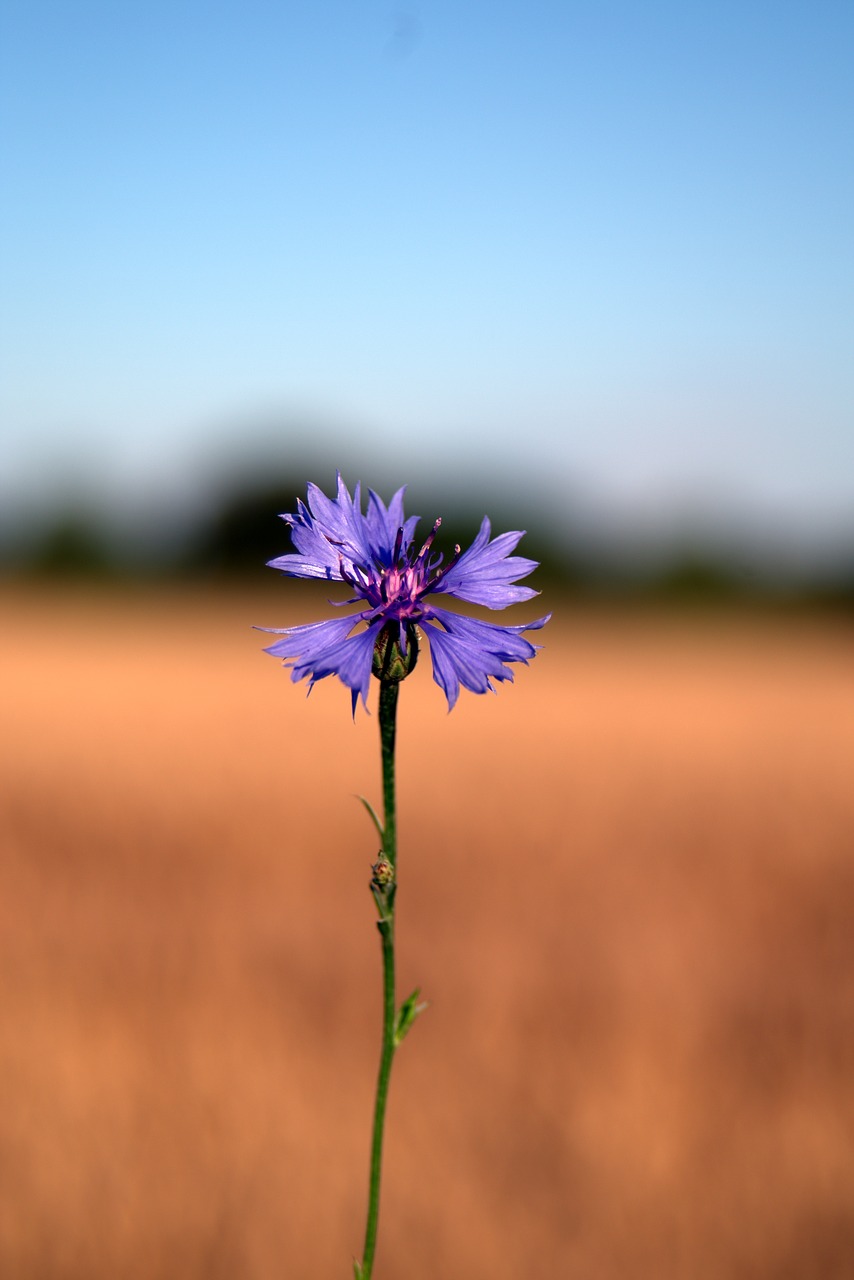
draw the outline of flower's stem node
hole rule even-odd
[[[418,639],[415,626],[411,623],[405,623],[402,628],[397,623],[384,626],[380,632],[374,647],[372,666],[373,674],[382,681],[388,683],[399,683],[414,670],[418,657]]]
[[[385,893],[394,882],[394,868],[391,862],[381,854],[377,861],[372,867],[373,874],[371,883],[371,887],[376,890]]]
[[[375,901],[379,917],[378,925],[382,929],[384,925],[391,927],[393,920],[394,900],[396,893],[395,871],[392,862],[381,852],[376,863],[372,867],[372,878],[370,884],[371,893]]]

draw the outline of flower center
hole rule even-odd
[[[433,570],[438,570],[442,559],[441,555],[431,554],[432,545],[442,521],[437,518],[429,535],[415,556],[411,548],[403,552],[403,529],[398,530],[390,566],[381,570],[376,586],[379,597],[377,604],[383,607],[383,612],[401,619],[416,619],[421,614],[420,599],[434,584],[438,577]]]
[[[378,614],[401,621],[417,621],[422,614],[421,598],[433,590],[459,557],[461,550],[458,544],[450,561],[442,567],[443,555],[431,551],[442,520],[437,518],[430,533],[416,555],[412,547],[403,550],[403,528],[398,530],[389,565],[376,564],[369,566],[353,564],[349,573],[342,560],[340,567],[342,578],[351,584]]]

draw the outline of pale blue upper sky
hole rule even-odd
[[[702,507],[817,538],[854,521],[854,11],[852,0],[538,3],[217,0],[0,0],[1,289],[0,494],[88,476],[117,496],[154,488],[178,492],[206,470],[229,438],[244,439],[255,424],[310,412],[416,466],[431,455],[462,474],[488,463],[629,519]]]

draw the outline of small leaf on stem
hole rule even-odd
[[[381,842],[382,843],[384,836],[383,827],[378,816],[370,802],[366,798],[361,796],[356,797],[362,803],[374,824]]]
[[[399,1046],[417,1017],[429,1006],[426,1002],[418,1003],[418,998],[420,994],[420,988],[416,988],[414,992],[405,1000],[398,1012],[395,1020],[394,1041],[395,1047]]]

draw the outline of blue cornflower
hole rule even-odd
[[[527,662],[538,649],[520,634],[543,627],[551,614],[525,625],[501,626],[439,608],[427,599],[440,594],[498,610],[538,595],[533,589],[512,584],[538,566],[536,561],[510,555],[523,535],[512,531],[490,540],[491,524],[485,516],[476,539],[464,554],[458,545],[450,561],[431,549],[441,522],[437,520],[421,547],[412,539],[419,517],[403,517],[404,486],[394,495],[388,507],[370,490],[367,514],[362,514],[360,485],[351,496],[338,473],[336,499],[328,498],[315,484],[308,484],[307,505],[298,500],[297,514],[284,514],[296,551],[268,562],[289,576],[347,582],[355,594],[346,603],[363,605],[359,612],[331,620],[287,628],[263,628],[283,637],[265,651],[284,659],[295,682],[307,677],[310,684],[334,674],[352,691],[353,711],[360,695],[366,706],[375,654],[384,652],[391,641],[411,670],[417,653],[416,623],[430,642],[434,679],[446,695],[450,710],[458,699],[460,684],[478,694],[494,689],[491,680],[513,680],[509,662]]]

